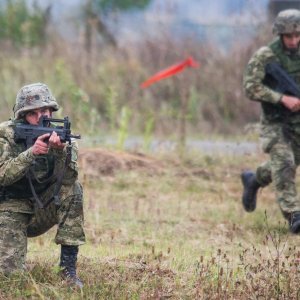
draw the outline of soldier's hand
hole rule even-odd
[[[46,141],[45,140],[49,138],[50,134],[48,133],[46,134],[42,134],[44,135],[39,136],[32,147],[32,152],[34,155],[38,155],[47,154],[49,150],[49,147]]]
[[[293,112],[296,112],[300,110],[300,99],[296,97],[292,96],[283,95],[281,101],[282,104],[287,108]]]
[[[49,139],[49,146],[52,148],[59,149],[63,149],[65,147],[65,143],[62,143],[60,139],[60,138],[55,131],[53,131]]]

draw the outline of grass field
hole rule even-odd
[[[102,166],[109,161],[110,166],[98,170],[95,161],[82,161],[81,179],[85,192],[85,223],[87,242],[80,250],[78,265],[79,276],[85,283],[83,290],[73,290],[62,282],[58,274],[59,247],[54,244],[55,228],[40,237],[29,240],[28,265],[30,272],[1,279],[0,299],[196,299],[298,299],[299,289],[299,237],[290,234],[276,203],[272,187],[266,188],[260,192],[257,210],[251,214],[244,212],[241,203],[241,193],[240,172],[244,169],[254,167],[266,158],[258,154],[239,156],[215,156],[191,152],[184,160],[178,160],[175,155],[159,155],[152,157],[122,153],[116,153],[105,162],[100,156],[96,158]]]

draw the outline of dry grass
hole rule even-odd
[[[122,167],[110,173],[96,167],[98,177],[85,165],[82,174],[85,192],[85,205],[87,244],[81,247],[78,266],[79,274],[85,283],[83,291],[73,291],[66,287],[57,274],[59,248],[53,244],[55,229],[40,237],[30,240],[28,263],[31,271],[25,275],[1,280],[1,296],[6,299],[36,298],[50,299],[152,299],[298,299],[299,265],[298,237],[289,233],[277,206],[271,187],[264,189],[259,195],[258,209],[251,215],[243,211],[240,200],[241,194],[241,186],[239,175],[242,169],[257,165],[264,157],[256,153],[252,155],[238,157],[212,156],[196,153],[180,161],[172,155],[157,158],[143,157],[130,153],[122,153],[100,149],[82,153],[87,157],[93,154],[103,156],[101,161],[103,165],[116,159]],[[129,161],[135,162],[140,160],[152,165],[152,169],[137,164],[133,168]],[[105,161],[105,153],[109,159]]]
[[[54,35],[49,43],[42,48],[26,49],[19,50],[0,44],[3,56],[0,60],[0,90],[2,97],[3,109],[0,113],[0,119],[5,120],[12,115],[11,111],[18,89],[25,84],[40,81],[48,84],[63,108],[59,115],[69,115],[73,127],[85,134],[102,136],[107,133],[114,134],[122,127],[122,109],[126,109],[131,114],[127,125],[129,133],[143,135],[148,130],[150,135],[177,137],[179,130],[179,118],[186,119],[186,134],[194,136],[209,134],[232,134],[241,133],[241,129],[250,122],[257,122],[259,115],[259,104],[250,102],[244,95],[242,88],[242,77],[246,64],[255,50],[268,42],[271,37],[264,32],[259,32],[258,37],[247,44],[235,44],[225,52],[220,46],[197,40],[189,36],[178,41],[169,34],[161,32],[155,40],[146,38],[138,43],[113,49],[106,45],[95,46],[91,53],[87,53],[80,41],[73,44]],[[200,62],[200,69],[187,69],[182,73],[162,81],[144,90],[140,88],[140,84],[156,72],[185,59],[190,55]],[[187,103],[186,111],[182,117],[183,105],[183,95],[186,95]],[[150,131],[149,123],[153,123]]]
[[[59,248],[53,242],[55,228],[40,237],[30,240],[28,258],[29,273],[1,279],[0,299],[188,299],[298,299],[299,261],[297,237],[290,235],[277,206],[271,186],[260,192],[257,211],[252,214],[244,213],[241,204],[241,194],[240,171],[247,168],[254,168],[264,157],[256,153],[244,156],[216,156],[192,152],[180,161],[174,152],[153,157],[141,154],[120,152],[103,149],[88,149],[80,153],[81,179],[84,186],[87,244],[81,247],[78,266],[79,274],[85,283],[83,291],[73,291],[63,283],[58,275]],[[179,134],[178,121],[180,117],[182,94],[188,95],[188,108],[185,116],[187,136],[205,136],[216,133],[242,133],[242,128],[249,122],[257,122],[259,107],[243,97],[241,83],[243,70],[250,56],[257,47],[264,44],[267,34],[262,34],[251,45],[239,46],[224,54],[216,46],[196,42],[189,38],[179,43],[164,35],[129,48],[116,49],[104,48],[87,54],[80,45],[74,47],[54,38],[51,44],[42,49],[26,49],[21,54],[7,49],[5,59],[0,59],[0,89],[4,106],[0,116],[4,121],[11,112],[7,109],[13,106],[15,95],[20,86],[28,82],[43,81],[49,84],[64,109],[58,116],[69,115],[72,121],[72,127],[82,134],[101,137],[107,133],[124,137],[132,133],[144,136],[146,142],[155,136],[173,138]],[[189,70],[175,78],[166,80],[146,90],[139,89],[140,83],[156,71],[185,58],[187,52],[201,62],[200,70]],[[129,119],[121,119],[125,107],[130,115]]]

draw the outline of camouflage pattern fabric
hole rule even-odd
[[[295,182],[296,170],[300,163],[300,135],[294,132],[293,128],[286,127],[278,124],[267,125],[262,125],[261,136],[263,150],[270,155],[270,161],[264,163],[258,167],[256,172],[257,180],[262,186],[266,186],[273,181],[274,183],[277,196],[277,200],[284,215],[289,216],[291,212],[300,211],[300,201],[297,195],[296,184]]]
[[[85,237],[83,229],[83,195],[82,188],[79,182],[77,181],[71,185],[63,185],[60,192],[61,205],[57,208],[53,202],[45,209],[40,209],[35,206],[35,212],[31,219],[30,223],[27,229],[28,237],[34,237],[44,233],[57,224],[58,226],[55,242],[58,244],[79,246],[85,243]],[[54,185],[48,189],[43,198],[48,199],[53,192]]]
[[[25,265],[26,252],[27,246],[27,238],[26,229],[30,218],[29,214],[16,213],[12,212],[0,212],[0,271],[7,275],[14,270],[20,270],[24,269]]]
[[[71,160],[67,168],[63,179],[63,183],[59,195],[62,204],[57,208],[52,202],[46,209],[38,209],[34,203],[33,198],[26,198],[16,192],[15,199],[13,193],[8,195],[12,196],[0,199],[0,271],[7,272],[17,269],[22,269],[24,264],[26,255],[27,237],[33,237],[44,233],[57,223],[58,227],[55,242],[58,244],[78,246],[85,242],[85,237],[83,227],[83,195],[82,188],[77,179],[78,175],[78,167],[77,162],[78,150],[77,143],[72,143]],[[6,189],[14,187],[11,191],[22,191],[22,183],[25,195],[28,188],[28,180],[23,180],[26,172],[33,162],[37,161],[41,156],[32,155],[31,148],[25,151],[23,146],[15,143],[13,137],[14,120],[0,124],[0,185]],[[39,164],[35,164],[35,172],[38,179],[43,180],[48,176],[52,177],[52,173],[62,169],[64,165],[66,155],[65,150],[52,149],[48,155],[43,155],[45,163]],[[52,196],[57,183],[51,181],[45,185],[41,184],[45,189],[39,195],[41,199],[45,204]],[[51,168],[51,161],[55,162]],[[36,189],[40,184],[36,182]]]
[[[21,191],[17,197],[9,197],[9,201],[0,201],[0,210],[29,213],[34,213],[34,208],[30,199],[21,197],[29,190],[28,181],[23,177],[34,162],[34,171],[39,181],[44,181],[47,176],[51,176],[50,168],[53,169],[54,174],[61,170],[63,168],[66,156],[66,151],[64,150],[50,149],[48,155],[33,156],[31,148],[25,151],[23,145],[14,143],[14,133],[13,129],[14,125],[14,121],[9,121],[0,124],[0,186],[2,186],[13,191]],[[75,182],[78,176],[78,167],[77,163],[78,153],[78,146],[75,140],[72,144],[71,155],[71,160],[64,175],[63,184],[69,185]],[[38,190],[42,184],[36,181],[35,188]],[[54,160],[54,166],[51,166],[50,162]],[[41,160],[46,163],[36,163]]]
[[[57,103],[48,86],[42,83],[35,83],[33,84],[27,85],[21,88],[17,95],[16,103],[13,109],[17,120],[18,119],[22,118],[25,112],[39,108],[47,107],[51,108],[55,111],[59,110],[59,106]]]
[[[27,250],[27,237],[35,237],[44,233],[57,224],[58,226],[55,241],[58,244],[74,246],[78,246],[85,243],[85,235],[83,229],[83,222],[82,189],[79,183],[77,182],[70,186],[63,185],[60,195],[63,204],[58,208],[52,203],[45,209],[40,209],[36,207],[34,214],[30,214],[7,211],[0,211],[0,271],[6,274],[16,270],[23,270],[25,267],[25,262]]]
[[[300,32],[300,11],[296,9],[288,9],[280,12],[276,18],[273,27],[273,33],[276,35],[293,33],[294,32]]]
[[[261,119],[261,139],[264,152],[270,154],[270,160],[262,164],[257,168],[256,173],[257,180],[262,187],[266,186],[273,181],[274,183],[278,202],[284,216],[288,218],[291,212],[300,211],[300,200],[297,194],[295,182],[296,170],[300,162],[300,114],[293,115],[290,119],[276,120],[271,116],[267,116],[263,111]],[[282,46],[280,38],[276,40],[266,47],[263,47],[256,52],[250,60],[245,71],[243,85],[246,94],[250,100],[258,101],[262,103],[269,103],[275,106],[279,105],[282,94],[271,89],[263,84],[265,74],[264,70],[267,63],[274,62],[278,62],[295,80],[300,85],[300,55],[299,51],[291,57]]]
[[[273,90],[262,83],[264,79],[265,75],[265,67],[268,63],[273,62],[279,62],[275,55],[270,47],[262,47],[256,52],[250,60],[248,64],[244,75],[243,82],[244,89],[247,97],[252,100],[261,102],[262,101],[277,104],[279,103],[282,96],[282,94]]]

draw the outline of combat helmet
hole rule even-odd
[[[16,119],[22,118],[26,112],[36,109],[41,108],[51,108],[55,111],[59,110],[59,106],[47,85],[42,83],[34,83],[27,85],[23,86],[18,93],[16,98],[16,102],[13,109]]]
[[[286,34],[297,32],[300,32],[300,10],[296,9],[285,9],[287,10],[280,11],[277,16],[274,22],[273,27],[273,34],[277,35]]]

